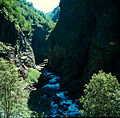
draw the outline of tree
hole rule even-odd
[[[100,73],[93,75],[91,81],[90,79],[90,83],[85,85],[86,89],[85,87],[84,93],[85,95],[80,98],[80,102],[83,103],[83,116],[90,117],[120,117],[120,85],[117,80],[115,76],[111,76],[113,75],[111,73],[107,74],[105,72],[101,71],[98,72]]]
[[[29,95],[27,91],[26,89],[25,91],[25,83],[23,79],[24,78],[19,77],[19,75],[16,67],[11,61],[3,60],[5,59],[0,59],[0,111],[2,111],[4,115],[5,118],[18,118],[22,117],[26,118],[29,117],[31,112],[30,111],[27,106],[28,95]]]
[[[4,1],[0,0],[0,5],[4,4],[3,3],[3,2]]]
[[[29,33],[32,37],[32,33],[34,29],[32,26],[35,25],[41,28],[40,26],[45,24],[46,24],[49,30],[51,30],[52,26],[51,28],[52,24],[53,24],[54,27],[54,23],[50,19],[48,20],[45,14],[42,12],[34,8],[32,3],[28,2],[25,0],[0,0],[0,11],[2,11],[4,13],[5,17],[6,18],[12,22],[16,23],[15,24],[15,25],[19,25],[19,27],[16,27],[16,30],[21,31],[29,31]],[[22,30],[19,29],[21,28]],[[47,23],[48,22],[50,23]]]

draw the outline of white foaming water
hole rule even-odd
[[[60,87],[59,83],[55,83],[57,84],[47,84],[44,86],[42,87],[45,88],[51,88],[56,89],[60,89]]]
[[[60,77],[59,76],[55,76],[51,73],[45,72],[45,75],[48,75],[46,76],[51,78],[49,81],[49,83],[42,87],[45,88],[49,88],[56,89],[60,89],[60,85],[58,81],[59,79],[60,81]]]
[[[63,108],[59,108],[58,105],[55,104],[53,103],[55,102],[52,102],[51,107],[52,107],[53,115],[50,116],[53,117],[59,116],[58,112],[61,112],[63,115],[68,116],[75,117],[76,114],[80,114],[78,107],[79,106],[75,103],[72,103],[74,102],[67,97],[69,96],[65,96],[65,93],[67,93],[67,91],[65,92],[60,92],[56,94],[59,98],[61,98],[59,106],[60,105],[61,106],[63,106]],[[56,112],[58,114],[55,115]],[[66,110],[63,109],[66,108]],[[57,107],[55,107],[56,105]],[[55,110],[55,113],[54,112]]]
[[[60,81],[60,77],[59,76],[55,76],[48,82],[51,83],[56,83],[59,79]]]
[[[52,110],[51,108],[52,115],[50,116],[55,117],[56,117],[56,115],[58,111],[57,112],[58,106],[58,105],[53,102],[55,101],[52,101],[51,104],[52,108],[51,106]]]
[[[50,75],[54,76],[53,73],[46,71],[44,71],[44,75],[46,76],[50,76]]]
[[[46,76],[52,78],[48,81],[50,82],[41,88],[48,88],[48,89],[50,88],[58,90],[58,93],[57,91],[56,95],[50,97],[56,98],[54,101],[54,98],[51,102],[50,107],[51,115],[49,116],[53,117],[58,117],[56,116],[61,117],[67,116],[74,117],[78,114],[80,114],[77,103],[72,101],[69,97],[69,96],[64,95],[69,92],[65,91],[60,91],[60,87],[59,80],[60,82],[60,77],[58,76],[53,75],[53,73],[50,73],[48,72],[46,70],[44,75],[48,75]],[[75,101],[77,101],[76,99]]]
[[[56,95],[62,99],[66,99],[66,98],[64,94],[69,92],[66,92],[68,91],[64,92],[60,92],[56,94]]]

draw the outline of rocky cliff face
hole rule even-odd
[[[64,88],[68,89],[71,93],[72,95],[77,97],[78,96],[82,94],[84,84],[88,82],[92,74],[96,72],[101,69],[106,72],[112,72],[113,76],[115,74],[120,81],[120,42],[119,38],[120,30],[120,7],[119,0],[113,1],[115,0],[61,0],[60,7],[61,8],[60,17],[55,29],[54,30],[51,34],[49,38],[49,69],[53,70],[57,70],[62,74],[63,78],[62,84]]]
[[[42,63],[45,58],[47,58],[47,41],[46,36],[49,35],[49,32],[48,32],[50,29],[49,30],[47,26],[43,26],[43,28],[42,28],[35,26],[33,27],[34,29],[33,35],[32,40],[33,38],[32,42],[32,46],[35,56],[35,60],[36,64],[38,64]]]
[[[12,0],[12,3],[11,0],[3,0],[1,1],[0,2],[0,21],[1,19],[0,24],[1,25],[0,32],[1,30],[0,37],[0,41],[5,43],[5,46],[7,42],[8,43],[13,47],[15,51],[15,55],[19,58],[17,61],[19,60],[27,66],[33,67],[36,60],[36,64],[42,63],[41,62],[46,56],[46,51],[47,41],[45,40],[48,36],[50,32],[55,25],[52,20],[47,18],[45,14],[41,11],[40,11],[33,7],[33,4],[24,0]],[[35,53],[35,58],[34,60],[34,55]],[[32,49],[33,47],[33,51]],[[33,53],[34,50],[34,54]]]
[[[20,71],[23,76],[23,77],[27,77],[27,71],[25,70],[26,66],[29,67],[33,67],[35,66],[35,62],[33,50],[32,51],[30,40],[31,42],[31,38],[27,32],[18,32],[16,29],[15,25],[5,18],[3,14],[1,12],[0,17],[0,57],[14,61],[19,68]]]

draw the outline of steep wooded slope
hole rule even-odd
[[[53,11],[46,14],[49,19],[50,19],[55,23],[58,21],[60,12],[60,7],[58,5]]]
[[[33,7],[32,3],[25,2],[27,1],[25,0],[0,0],[0,57],[6,58],[14,61],[19,68],[20,66],[20,70],[24,72],[25,66],[30,67],[34,67],[35,65],[35,59],[39,64],[40,59],[44,58],[45,56],[41,53],[42,51],[40,50],[45,50],[46,46],[46,43],[45,44],[45,46],[40,47],[46,40],[45,41],[47,34],[48,36],[49,32],[53,27],[54,26],[52,22],[46,18],[46,16],[43,12],[39,11]],[[36,50],[40,51],[39,52],[39,55],[37,54]],[[28,74],[24,74],[25,78],[27,75]],[[34,55],[35,52],[35,57]]]

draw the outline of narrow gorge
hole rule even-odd
[[[0,118],[29,118],[52,117],[120,117],[120,61],[120,9],[120,5],[119,0],[60,0],[59,6],[58,6],[52,11],[45,13],[35,7],[33,3],[28,0],[0,0]],[[42,5],[42,0],[38,3]],[[50,3],[46,3],[46,5]]]

